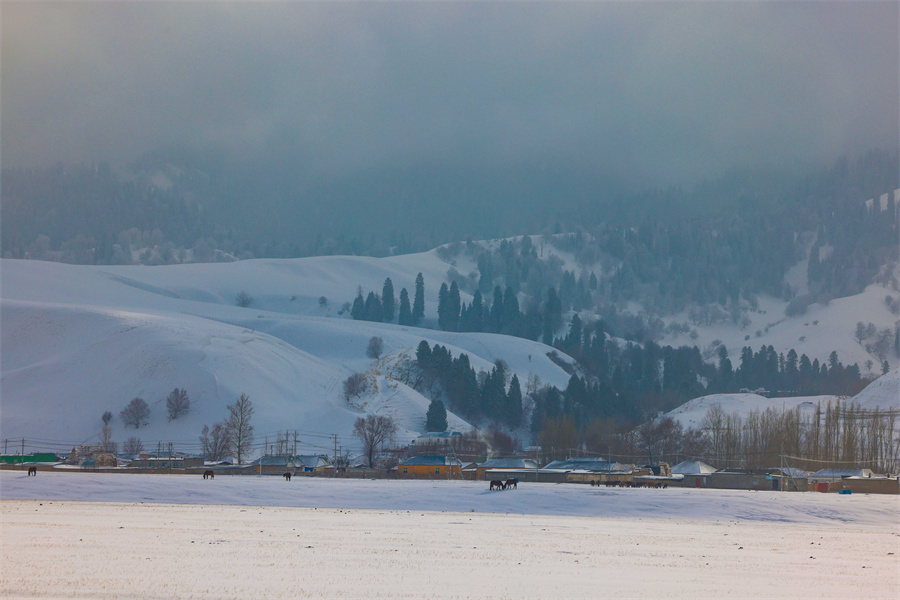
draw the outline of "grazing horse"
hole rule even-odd
[[[517,489],[518,478],[514,478],[506,480],[503,486],[503,489],[508,489],[506,488],[512,487],[513,489]]]
[[[32,466],[28,468],[28,476],[36,476],[37,468],[34,466]]]
[[[205,470],[203,474],[203,479],[214,479],[214,472],[211,470]]]
[[[490,490],[492,491],[496,489],[497,490],[503,490],[505,486],[503,482],[499,480],[492,480],[490,483]]]
[[[286,481],[290,481],[292,476],[290,472],[285,472],[283,475],[283,476]]]

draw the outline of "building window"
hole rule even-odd
[[[406,474],[408,472],[407,467],[404,467],[403,469],[403,473]]]
[[[435,469],[435,473],[438,474],[440,474],[440,467],[436,467]]]

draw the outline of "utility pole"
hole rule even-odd
[[[333,453],[334,458],[333,463],[333,477],[336,477],[337,467],[337,434],[333,434],[334,444],[334,455]]]

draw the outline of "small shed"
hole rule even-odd
[[[770,476],[768,471],[763,469],[726,468],[717,471],[708,476],[707,487],[718,489],[761,490],[780,490],[779,482]]]
[[[708,477],[717,470],[715,468],[699,460],[684,461],[673,466],[671,469],[672,475],[682,475],[681,485],[684,487],[690,487],[699,488],[708,487]]]

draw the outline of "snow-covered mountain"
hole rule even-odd
[[[134,434],[142,439],[195,443],[203,426],[224,419],[227,405],[246,392],[255,406],[254,422],[258,442],[287,430],[298,430],[303,450],[314,451],[333,447],[329,434],[336,434],[343,448],[354,448],[353,421],[366,414],[389,414],[399,425],[398,441],[407,442],[423,430],[429,400],[402,382],[396,370],[423,340],[447,346],[454,356],[466,351],[475,369],[489,370],[495,360],[503,358],[524,384],[531,374],[552,385],[564,387],[569,375],[547,357],[548,346],[526,340],[488,333],[450,333],[428,329],[352,320],[340,305],[356,296],[357,287],[380,291],[385,278],[390,276],[397,292],[406,286],[412,298],[416,274],[422,272],[425,281],[426,321],[435,319],[437,290],[449,267],[432,252],[383,259],[339,257],[146,267],[79,266],[37,261],[3,260],[0,333],[2,373],[0,439],[25,437],[70,443],[97,441],[104,410],[117,415],[133,397],[141,397],[152,407],[148,425],[137,430],[125,427],[117,417],[112,420],[113,437],[120,442]],[[191,412],[175,421],[167,421],[164,398],[176,387],[187,389],[191,402]],[[354,372],[366,372],[371,392],[348,405],[342,395],[342,382]],[[384,339],[384,353],[377,361],[366,357],[367,342],[375,335]],[[243,290],[253,298],[249,307],[237,307],[235,297]],[[471,426],[450,413],[450,429],[467,430]]]

